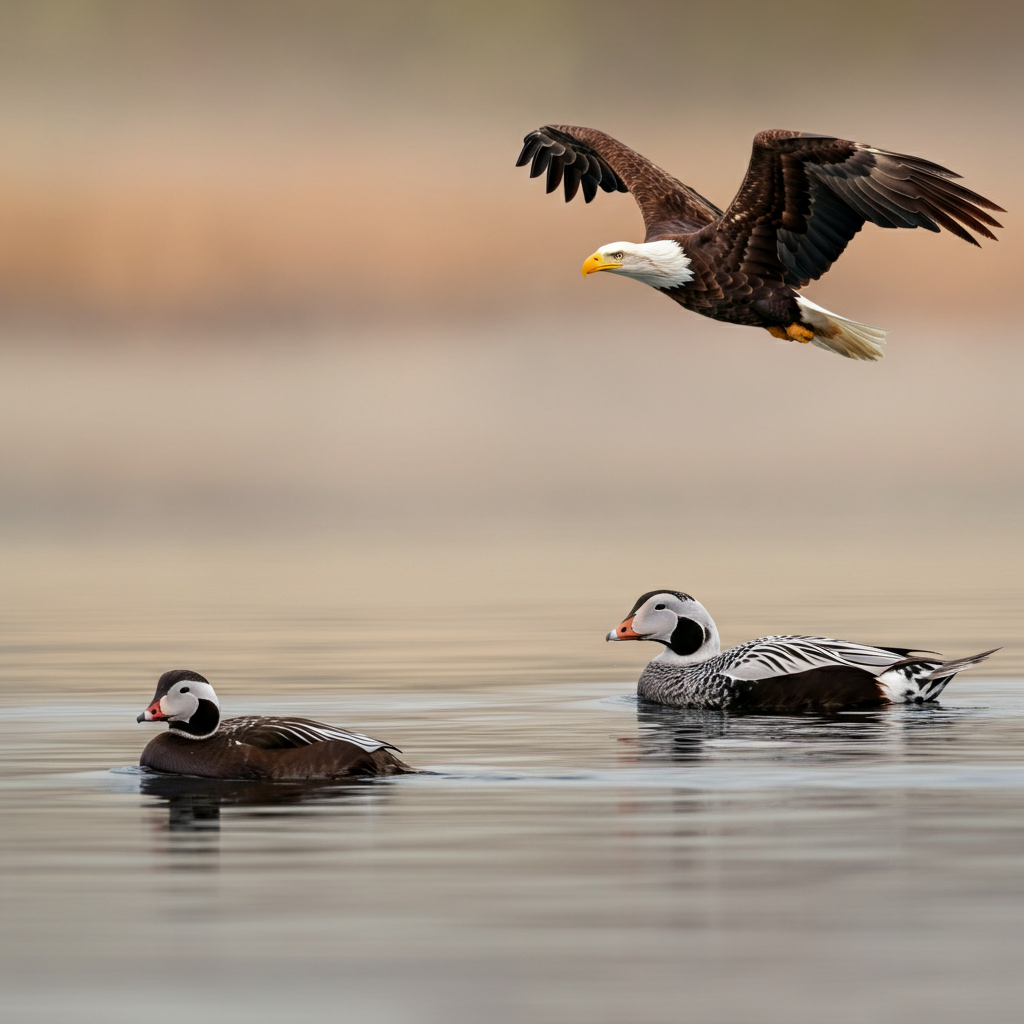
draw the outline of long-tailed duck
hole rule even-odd
[[[656,590],[641,595],[624,621],[606,636],[608,641],[645,640],[661,643],[665,649],[644,668],[637,685],[637,696],[664,704],[705,708],[753,708],[776,709],[830,708],[934,701],[957,672],[982,662],[992,651],[946,662],[932,653],[903,648],[885,648],[815,636],[777,635],[750,640],[721,652],[718,630],[706,609],[690,595],[672,590]]]

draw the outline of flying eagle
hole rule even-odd
[[[832,137],[781,130],[762,131],[755,136],[750,164],[736,197],[724,212],[641,155],[602,132],[584,127],[549,125],[527,134],[516,166],[531,165],[531,178],[546,173],[547,193],[563,184],[567,203],[581,190],[588,204],[599,190],[632,193],[644,218],[646,233],[644,243],[616,242],[601,247],[583,263],[583,276],[602,270],[631,277],[660,290],[686,308],[716,320],[767,329],[774,337],[812,344],[853,359],[880,359],[886,331],[844,319],[801,296],[799,290],[828,271],[866,220],[882,227],[944,229],[977,246],[978,242],[966,228],[995,241],[989,228],[1002,226],[980,207],[1003,213],[1001,207],[950,180],[960,176],[930,161]]]

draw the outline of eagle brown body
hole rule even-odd
[[[531,164],[531,177],[545,174],[548,193],[563,184],[567,202],[581,189],[589,203],[599,190],[631,193],[643,214],[646,242],[676,242],[689,261],[690,281],[660,290],[685,308],[716,320],[766,329],[778,337],[811,342],[855,358],[878,358],[877,339],[869,345],[846,344],[841,336],[849,322],[801,298],[800,289],[824,274],[867,220],[883,227],[944,229],[977,246],[971,231],[994,240],[990,227],[1002,227],[983,209],[1002,211],[999,206],[950,180],[959,176],[935,163],[841,139],[782,130],[763,131],[755,137],[749,168],[736,196],[724,212],[626,145],[595,129],[554,124],[527,134],[517,165]],[[591,269],[617,269],[616,265],[600,262]]]

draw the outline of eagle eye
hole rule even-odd
[[[613,258],[614,259],[618,260],[622,260],[623,256],[623,252],[617,252],[612,254]]]

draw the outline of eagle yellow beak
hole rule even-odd
[[[621,267],[622,263],[613,261],[606,259],[599,251],[594,253],[585,260],[582,266],[582,273],[584,278],[589,274],[599,271],[612,269]]]

